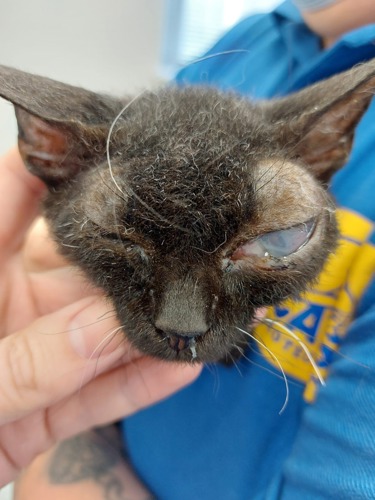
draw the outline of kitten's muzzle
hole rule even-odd
[[[156,328],[156,332],[164,339],[168,342],[169,347],[178,353],[179,352],[187,349],[191,349],[192,346],[195,346],[197,338],[203,336],[209,330],[194,332],[178,332],[165,331],[159,328]]]

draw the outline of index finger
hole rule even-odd
[[[37,213],[41,196],[45,189],[44,185],[40,179],[32,175],[26,168],[17,149],[14,148],[5,155],[0,158],[0,213],[3,214],[2,221],[0,228],[0,248],[4,250],[13,251],[21,245],[26,232]]]

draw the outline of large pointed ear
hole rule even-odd
[[[368,106],[375,91],[375,59],[349,71],[342,73],[285,98],[266,104],[266,116],[278,127],[280,144],[289,146],[293,157],[302,159],[316,177],[326,183],[334,173],[345,164],[351,150],[355,128]]]
[[[0,96],[14,103],[19,131],[19,147],[21,155],[31,172],[38,176],[52,187],[71,178],[82,169],[94,164],[105,155],[106,139],[111,123],[123,105],[120,101],[43,77],[30,74],[11,68],[0,66]]]

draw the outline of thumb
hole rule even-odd
[[[7,337],[0,341],[0,378],[1,382],[0,399],[0,425],[17,419],[38,409],[47,407],[78,390],[93,377],[112,367],[126,353],[135,358],[139,356],[136,352],[130,353],[129,344],[124,341],[123,333],[118,325],[111,306],[98,297],[90,297],[79,301],[51,314],[40,318],[26,328]]]

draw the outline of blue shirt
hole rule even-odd
[[[327,386],[317,388],[315,374],[306,372],[299,348],[279,333],[261,332],[276,349],[295,361],[296,370],[289,373],[290,397],[285,411],[279,415],[285,396],[285,385],[272,361],[256,349],[249,353],[249,360],[242,360],[237,367],[207,366],[194,384],[167,400],[123,421],[124,440],[136,472],[158,499],[167,500],[330,499],[375,498],[375,287],[372,281],[375,265],[373,226],[375,215],[375,108],[373,104],[358,126],[351,161],[333,178],[332,189],[340,207],[339,214],[343,236],[341,249],[322,278],[322,285],[312,292],[304,303],[279,307],[272,314],[306,335],[306,342],[317,348],[319,366],[327,372]],[[359,63],[375,57],[375,25],[370,25],[349,33],[328,50],[321,50],[319,39],[304,24],[296,8],[286,1],[271,14],[252,16],[239,23],[214,46],[208,54],[224,53],[189,66],[177,76],[178,83],[206,83],[224,89],[233,89],[254,99],[287,94]]]

